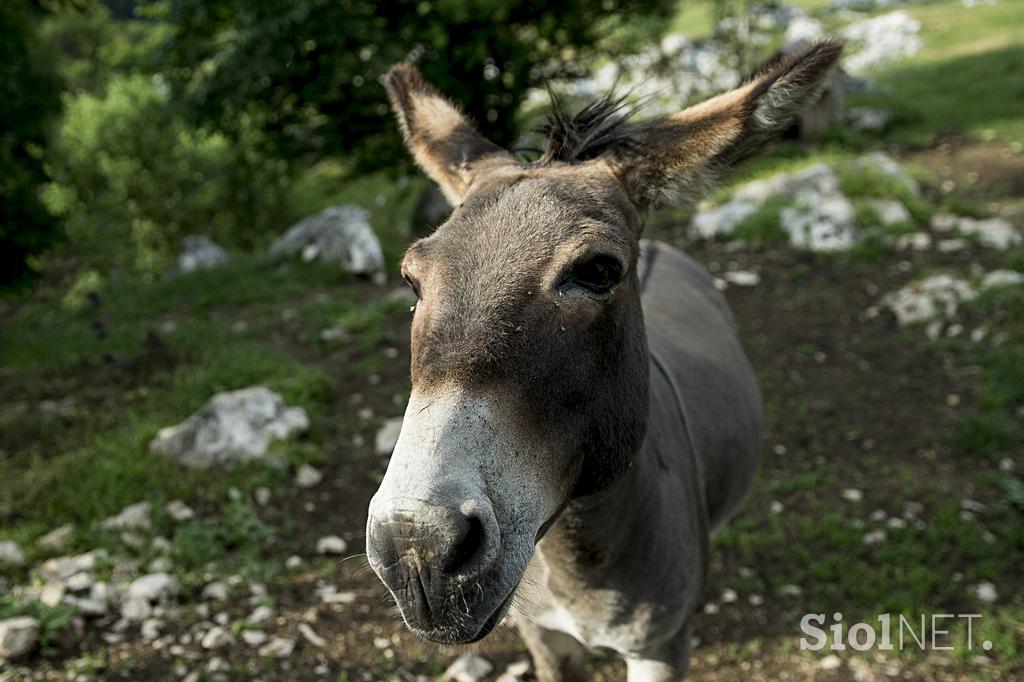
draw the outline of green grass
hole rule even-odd
[[[1004,0],[995,5],[965,9],[958,3],[939,3],[903,9],[922,22],[923,50],[911,59],[881,68],[872,75],[878,81],[875,92],[851,97],[851,104],[868,104],[892,108],[898,119],[888,135],[890,140],[905,143],[925,142],[945,134],[965,134],[984,139],[998,138],[1010,142],[1024,142],[1024,81],[1019,77],[1024,70],[1024,1]]]
[[[0,446],[8,453],[0,462],[0,536],[19,541],[31,559],[35,559],[34,537],[70,520],[80,526],[76,541],[81,547],[99,539],[91,524],[145,497],[156,505],[174,498],[220,502],[232,487],[249,490],[255,485],[280,483],[289,477],[287,469],[257,464],[216,471],[193,471],[147,452],[146,445],[160,427],[179,422],[204,404],[213,393],[261,384],[281,393],[288,404],[305,406],[313,424],[309,438],[274,448],[286,464],[318,459],[333,381],[320,367],[304,363],[280,336],[289,323],[300,346],[336,317],[347,321],[361,333],[374,326],[371,343],[383,339],[386,316],[400,304],[388,301],[366,303],[352,279],[330,267],[241,260],[216,271],[195,273],[145,287],[113,286],[101,293],[101,304],[72,309],[53,305],[52,299],[25,304],[17,312],[9,311],[0,338],[2,389],[0,393]],[[36,407],[41,400],[72,396],[70,414],[53,414]],[[231,328],[237,318],[250,322],[246,333]],[[294,308],[295,321],[283,323],[281,310]],[[97,334],[92,322],[101,318],[107,334]]]

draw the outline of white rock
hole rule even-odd
[[[301,556],[297,555],[292,555],[286,559],[285,563],[285,567],[290,570],[294,570],[302,566],[304,562]]]
[[[269,488],[263,487],[256,487],[253,494],[254,500],[258,506],[264,507],[269,503],[272,497],[272,494]]]
[[[375,450],[378,455],[385,456],[391,455],[397,443],[402,427],[403,419],[400,417],[386,420],[380,428],[375,437]]]
[[[266,605],[262,605],[255,608],[247,618],[247,622],[253,625],[257,625],[265,622],[269,620],[274,616],[274,612],[272,608]]]
[[[841,491],[841,496],[847,501],[856,503],[862,501],[863,497],[863,494],[861,490],[854,488],[846,488]]]
[[[288,408],[280,395],[261,385],[214,395],[202,408],[180,424],[162,429],[149,444],[150,451],[179,461],[186,465],[201,468],[229,462],[258,460],[264,457],[272,441],[286,438],[309,429],[309,421],[305,410],[300,407]]]
[[[92,573],[83,571],[70,576],[64,583],[67,589],[72,592],[81,592],[90,589],[94,583],[94,578]]]
[[[704,239],[711,239],[732,234],[733,230],[743,219],[756,212],[757,206],[753,202],[735,199],[719,205],[703,204],[701,209],[695,214],[692,220],[692,228],[695,236]]]
[[[342,342],[351,340],[354,337],[350,330],[345,327],[340,325],[336,325],[325,329],[321,331],[320,337],[322,341],[329,343],[342,341]]]
[[[1004,250],[1024,243],[1024,234],[1006,219],[997,217],[979,220],[967,217],[960,217],[957,221],[955,230],[963,235],[976,237],[983,246],[999,250]]]
[[[916,232],[899,236],[895,241],[897,249],[902,250],[924,251],[932,247],[932,238],[927,232]]]
[[[164,623],[158,619],[150,618],[143,622],[140,628],[140,636],[145,641],[151,641],[157,639],[160,635],[160,631]]]
[[[70,540],[74,534],[75,528],[73,524],[69,523],[61,526],[40,537],[36,542],[37,546],[42,549],[53,550],[60,550],[64,548]]]
[[[381,275],[384,271],[383,253],[379,242],[368,220],[368,213],[360,207],[349,205],[338,205],[326,209],[320,213],[306,218],[295,224],[271,244],[268,254],[271,258],[292,257],[301,256],[304,261],[316,260],[338,264],[350,273],[370,276]]]
[[[877,215],[882,226],[889,226],[897,224],[912,222],[912,217],[904,204],[900,201],[892,199],[872,199],[867,202]]]
[[[919,34],[921,23],[903,11],[895,11],[850,24],[840,31],[840,35],[850,43],[849,53],[843,60],[843,66],[850,73],[859,75],[881,65],[915,55],[921,49],[923,44]]]
[[[229,592],[229,587],[226,582],[220,581],[214,581],[206,584],[201,592],[201,599],[205,600],[224,601],[228,598]]]
[[[760,276],[757,272],[751,271],[736,270],[723,273],[722,277],[728,282],[740,286],[755,286],[759,284],[761,280]]]
[[[216,267],[228,261],[229,257],[225,250],[206,235],[192,235],[182,238],[182,250],[178,259],[177,269],[181,274]]]
[[[128,588],[128,598],[140,598],[152,603],[166,599],[177,594],[181,586],[175,578],[166,573],[154,573],[138,578]]]
[[[310,625],[306,623],[300,623],[297,628],[299,632],[306,641],[313,646],[321,648],[327,644],[327,641],[312,629]]]
[[[1001,287],[1017,286],[1024,283],[1024,273],[1005,269],[998,269],[986,273],[982,279],[980,286],[981,289],[987,289]]]
[[[151,507],[149,501],[142,501],[124,508],[121,512],[102,521],[100,525],[106,529],[116,531],[148,531],[151,525],[150,515]]]
[[[890,308],[901,326],[926,321],[940,315],[950,318],[955,315],[960,304],[974,299],[977,295],[976,290],[966,281],[947,274],[937,274],[915,282],[885,297],[882,302]]]
[[[810,196],[798,194],[797,205],[784,207],[779,214],[781,227],[788,233],[790,244],[794,247],[816,252],[838,252],[850,249],[855,241],[854,225],[853,221],[854,211],[852,204],[842,194],[838,194]]]
[[[13,660],[21,657],[32,651],[37,644],[40,627],[39,621],[32,617],[23,616],[0,620],[0,660],[5,659]]]
[[[24,554],[18,544],[12,541],[0,541],[0,565],[19,566],[25,562]]]
[[[295,476],[295,483],[298,487],[306,489],[314,487],[322,481],[323,476],[319,470],[312,466],[307,464],[302,464],[298,469]]]
[[[292,655],[295,647],[295,639],[280,637],[273,637],[268,643],[259,648],[258,652],[260,656],[276,658],[286,658]]]
[[[720,600],[723,604],[732,603],[737,602],[738,596],[735,590],[729,589],[724,589],[721,595]]]
[[[807,16],[796,16],[789,23],[786,29],[784,40],[784,44],[788,45],[798,43],[804,41],[813,41],[825,36],[826,32],[825,26],[819,21]]]
[[[985,504],[969,498],[961,498],[960,505],[961,509],[977,513],[984,513],[987,508]]]
[[[124,602],[121,607],[121,614],[122,618],[129,622],[140,622],[149,618],[152,614],[152,607],[147,599],[137,596],[129,596]]]
[[[252,647],[258,647],[267,641],[268,637],[265,632],[257,630],[243,630],[241,634],[242,640],[248,645]]]
[[[952,253],[965,250],[968,246],[968,244],[966,240],[958,238],[948,239],[939,240],[936,245],[936,249],[941,253]]]
[[[97,566],[98,562],[109,560],[106,550],[98,549],[80,555],[56,557],[45,561],[36,568],[43,582],[57,581],[65,582],[73,576],[81,572],[92,572]]]
[[[343,554],[347,549],[347,542],[339,536],[332,535],[320,538],[317,543],[316,550],[318,554],[329,555],[336,555]]]
[[[317,588],[317,595],[325,604],[351,604],[355,602],[357,597],[356,592],[347,591],[339,592],[335,586],[331,585],[321,587]]]
[[[863,536],[863,543],[870,546],[884,543],[887,539],[887,534],[885,530],[881,529],[877,529],[872,531],[871,531]]]
[[[802,589],[800,586],[793,584],[784,584],[779,589],[779,595],[787,597],[799,597],[802,593]]]
[[[66,593],[66,589],[63,583],[55,581],[45,584],[42,588],[39,595],[39,601],[50,608],[55,607],[62,602]]]
[[[232,646],[235,642],[235,637],[227,630],[219,626],[215,626],[206,632],[201,641],[201,645],[204,649],[211,650],[223,649]]]
[[[995,585],[992,583],[984,580],[973,587],[973,593],[978,600],[986,604],[994,604],[998,599],[998,594]]]
[[[773,514],[780,514],[785,510],[783,503],[777,500],[773,500],[770,504],[769,511]]]
[[[442,677],[445,682],[482,682],[493,670],[493,666],[486,658],[470,653],[464,653],[457,658],[446,670]]]
[[[831,654],[822,658],[819,662],[819,667],[824,670],[835,670],[841,667],[843,661],[839,657],[833,654]]]
[[[181,500],[174,500],[165,504],[165,511],[174,521],[181,522],[193,519],[196,516],[194,510]]]

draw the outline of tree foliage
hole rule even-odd
[[[265,132],[279,157],[295,159],[342,155],[366,168],[392,165],[405,157],[398,149],[379,78],[396,61],[415,60],[427,78],[461,104],[495,142],[512,145],[516,131],[515,115],[528,90],[550,78],[580,72],[621,20],[638,16],[666,18],[676,3],[669,0],[564,0],[560,3],[537,0],[395,0],[385,3],[360,0],[164,0],[159,14],[174,27],[167,49],[171,79],[186,108],[198,119],[230,134],[235,128],[239,113],[257,108],[264,113]]]
[[[32,258],[52,245],[60,235],[59,224],[38,198],[39,186],[47,180],[42,159],[48,123],[60,109],[59,82],[34,40],[35,28],[42,13],[36,3],[25,0],[10,0],[0,4],[0,142],[0,285],[9,285],[29,278],[34,270]]]

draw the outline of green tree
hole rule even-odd
[[[33,258],[51,246],[60,236],[59,222],[45,209],[38,196],[39,186],[48,180],[42,161],[48,123],[60,109],[59,83],[35,39],[35,28],[43,12],[36,3],[25,0],[10,0],[0,4],[0,133],[0,287],[23,282],[36,272]]]
[[[317,159],[336,154],[357,161],[362,168],[389,166],[406,157],[399,149],[378,78],[396,61],[416,60],[424,75],[461,104],[493,140],[503,144],[513,144],[516,131],[515,115],[528,90],[551,78],[581,73],[616,27],[635,16],[666,18],[677,3],[671,0],[563,0],[394,0],[387,2],[356,0],[162,0],[155,12],[174,27],[166,54],[170,60],[168,72],[182,103],[198,120],[231,134],[240,114],[258,107],[275,155],[290,159]]]

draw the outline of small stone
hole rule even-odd
[[[295,570],[302,566],[303,560],[301,556],[296,555],[292,555],[286,559],[285,563],[285,567],[290,570]]]
[[[0,565],[19,566],[25,562],[24,554],[18,544],[12,541],[0,541]]]
[[[94,579],[91,573],[84,571],[69,577],[65,582],[66,588],[72,592],[81,592],[90,589],[94,583]]]
[[[139,578],[130,584],[128,591],[129,598],[135,597],[143,599],[149,602],[155,602],[176,595],[180,589],[180,585],[175,578],[166,573],[154,573]]]
[[[751,271],[735,270],[737,271],[728,271],[722,274],[723,279],[732,284],[739,286],[755,286],[759,284],[761,280],[760,276],[757,272]]]
[[[764,600],[762,596],[757,594],[753,594],[749,596],[748,601],[751,606],[759,606],[763,604]]]
[[[972,588],[975,596],[978,600],[986,604],[994,604],[998,599],[998,594],[995,586],[992,582],[984,581],[979,583]]]
[[[985,513],[986,507],[984,504],[974,500],[973,499],[963,498],[960,503],[961,509],[970,511],[976,513]]]
[[[254,499],[258,506],[264,507],[271,501],[272,494],[269,488],[260,486],[256,488],[253,493]]]
[[[34,618],[23,616],[0,620],[0,659],[17,659],[31,652],[37,644],[40,628],[40,622]]]
[[[887,514],[885,510],[881,509],[876,509],[869,515],[869,519],[873,522],[878,523],[884,522],[887,518]]]
[[[79,614],[83,616],[96,617],[106,615],[107,611],[107,603],[89,598],[78,598],[68,596],[64,601],[75,608]]]
[[[999,471],[1006,473],[1012,473],[1015,469],[1015,462],[1011,458],[1007,457],[1000,460],[999,467]]]
[[[736,602],[738,598],[737,594],[734,590],[730,589],[725,589],[722,593],[720,599],[721,602],[727,604]]]
[[[201,593],[201,599],[205,600],[224,601],[228,598],[229,590],[229,586],[224,581],[215,581],[205,585]]]
[[[831,654],[826,656],[819,661],[819,667],[824,670],[835,670],[841,667],[843,661],[839,657],[833,654]]]
[[[709,615],[714,615],[720,613],[720,608],[717,603],[711,602],[706,602],[703,607],[703,613]]]
[[[143,622],[140,628],[140,635],[144,641],[151,641],[158,638],[163,624],[159,619],[150,618]]]
[[[340,592],[333,585],[317,588],[317,594],[324,603],[329,604],[351,604],[355,602],[357,597],[356,593],[348,591]]]
[[[254,609],[247,619],[248,623],[255,625],[260,624],[269,620],[273,617],[274,613],[273,609],[270,607],[262,604]]]
[[[967,243],[964,239],[956,238],[951,239],[944,239],[937,242],[936,248],[941,253],[952,253],[961,251],[967,248]]]
[[[385,456],[391,455],[398,441],[402,426],[403,419],[401,417],[386,420],[377,433],[375,437],[375,450],[378,455]]]
[[[208,631],[203,637],[201,641],[201,645],[204,649],[213,650],[227,648],[235,643],[235,638],[229,631],[219,626],[215,626]]]
[[[147,568],[151,573],[165,573],[171,570],[171,561],[166,557],[157,557],[151,561]]]
[[[887,526],[891,529],[905,529],[907,526],[907,522],[903,519],[899,517],[894,517],[887,520]]]
[[[769,510],[771,514],[781,514],[784,510],[784,506],[781,502],[777,500],[773,500],[770,504]]]
[[[300,623],[297,628],[302,637],[313,646],[321,648],[327,644],[326,640],[314,631],[308,623]]]
[[[861,490],[854,488],[847,488],[842,490],[841,495],[847,501],[855,503],[861,502],[863,498],[863,494]]]
[[[258,630],[243,630],[241,634],[242,640],[248,645],[252,647],[258,647],[265,643],[268,638],[267,634],[265,632]]]
[[[102,521],[100,525],[105,529],[116,531],[130,531],[134,530],[145,531],[149,530],[151,526],[150,515],[151,507],[149,501],[142,501],[124,508],[121,512]]]
[[[66,589],[63,583],[54,581],[43,586],[39,596],[39,601],[51,608],[55,607],[61,603],[65,595]]]
[[[802,589],[800,586],[793,584],[784,584],[779,589],[779,595],[787,597],[799,597],[802,593]]]
[[[295,639],[280,637],[274,637],[258,651],[260,656],[276,658],[287,658],[293,653],[295,646]]]
[[[42,549],[57,551],[63,549],[68,543],[74,534],[75,528],[74,524],[69,523],[61,526],[40,537],[36,542],[37,546]]]
[[[322,330],[320,336],[321,340],[326,343],[345,342],[351,341],[353,338],[351,331],[340,325],[336,325]]]
[[[347,549],[347,542],[338,536],[331,535],[320,538],[317,543],[316,550],[318,554],[327,555],[339,555],[344,553]]]
[[[194,510],[181,500],[174,500],[165,504],[165,511],[174,521],[181,522],[193,519],[196,516]]]
[[[295,483],[298,487],[306,489],[314,487],[322,481],[323,476],[319,470],[312,466],[307,464],[302,464],[296,472]]]
[[[152,614],[152,608],[148,600],[138,596],[130,596],[124,603],[121,608],[121,614],[122,618],[129,622],[140,622],[149,618]]]
[[[863,543],[870,546],[880,544],[886,541],[887,537],[886,531],[881,529],[878,529],[871,531],[863,536]]]
[[[493,666],[486,658],[470,653],[466,653],[459,656],[446,670],[442,677],[443,682],[481,682],[492,672]]]

